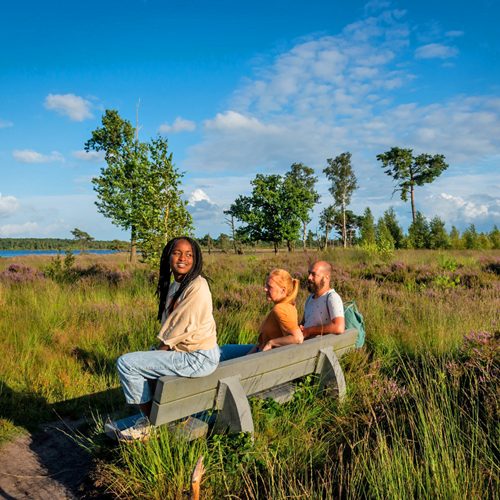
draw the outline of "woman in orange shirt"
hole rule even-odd
[[[282,269],[274,269],[269,274],[266,280],[265,289],[267,300],[274,303],[274,306],[262,323],[259,330],[258,344],[254,345],[234,344],[227,344],[221,347],[221,361],[231,359],[260,351],[266,351],[273,348],[293,344],[299,344],[303,342],[303,335],[298,324],[298,315],[295,303],[299,288],[299,280],[293,279],[287,271]]]

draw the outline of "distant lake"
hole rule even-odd
[[[11,257],[31,255],[57,255],[59,252],[64,257],[64,251],[60,252],[55,250],[0,250],[0,257]],[[104,250],[91,250],[85,251],[85,253],[92,254],[112,254],[118,252],[115,250]],[[79,250],[72,250],[73,255],[77,255],[82,252]]]

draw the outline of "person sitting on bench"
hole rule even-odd
[[[148,382],[166,375],[172,375],[184,377],[201,377],[213,373],[218,365],[220,355],[216,337],[216,327],[212,311],[212,297],[207,281],[202,275],[202,254],[198,243],[189,237],[178,237],[168,242],[162,253],[158,288],[159,302],[158,318],[162,324],[158,337],[160,341],[156,349],[124,354],[117,360],[117,369],[122,387],[127,403],[138,405],[145,418],[150,414],[153,396]],[[144,437],[141,433],[147,421],[135,426],[138,438]],[[121,437],[126,438],[124,430]]]
[[[259,351],[266,351],[273,348],[293,344],[299,344],[303,342],[303,335],[298,324],[298,315],[295,302],[299,288],[299,280],[293,278],[285,269],[274,269],[269,274],[266,280],[265,289],[267,300],[274,303],[274,306],[262,323],[259,330],[258,344],[228,344],[221,346],[221,361],[239,357]]]
[[[306,300],[304,310],[304,315],[300,327],[303,333],[304,339],[326,334],[340,334],[345,331],[344,310],[342,300],[337,292],[331,288],[330,283],[332,268],[328,262],[323,261],[319,261],[312,264],[309,268],[307,285],[308,289],[311,293]]]

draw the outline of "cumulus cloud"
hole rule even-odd
[[[428,200],[432,205],[436,213],[450,224],[455,225],[462,229],[473,222],[480,230],[490,230],[494,222],[500,220],[500,198],[496,196],[491,196],[487,194],[472,194],[465,196],[459,196],[441,191],[438,195],[429,196]]]
[[[211,201],[209,197],[202,189],[198,188],[193,190],[189,198],[188,204],[193,205],[197,203],[197,202],[204,201],[211,202]]]
[[[447,59],[455,57],[458,55],[458,49],[454,47],[442,44],[436,43],[432,43],[417,48],[415,52],[415,57],[418,59]]]
[[[84,150],[77,150],[79,151],[74,151],[72,154],[73,157],[79,160],[86,161],[100,161],[104,160],[104,152],[100,151],[91,151],[87,152]]]
[[[411,147],[420,152],[443,153],[450,162],[463,162],[490,156],[500,149],[500,100],[494,96],[454,96],[442,102],[419,104],[411,87],[416,78],[408,64],[401,64],[407,60],[411,28],[404,20],[404,11],[387,11],[349,25],[337,35],[312,38],[302,41],[269,61],[260,62],[252,78],[243,83],[234,93],[230,109],[204,122],[203,139],[189,150],[186,165],[192,170],[220,171],[233,168],[239,171],[283,171],[294,161],[302,161],[316,168],[322,168],[326,158],[351,150],[362,175],[369,174],[377,154],[395,145]],[[430,44],[420,48],[420,56],[451,56],[456,49],[444,45]],[[411,100],[403,102],[406,94]]]
[[[413,149],[415,153],[444,154],[450,167],[437,182],[419,188],[417,204],[421,201],[427,217],[439,213],[445,200],[438,197],[426,198],[439,185],[442,192],[450,193],[472,203],[481,204],[469,198],[474,192],[486,196],[494,191],[493,184],[483,181],[491,172],[498,171],[500,144],[500,99],[494,95],[457,95],[432,103],[419,101],[420,93],[415,93],[415,83],[420,87],[427,84],[422,75],[413,73],[419,67],[408,58],[414,27],[407,24],[404,11],[388,11],[351,24],[335,36],[312,36],[268,60],[260,59],[252,77],[243,82],[235,91],[227,109],[204,122],[202,141],[190,148],[184,164],[193,173],[218,172],[218,180],[223,171],[247,177],[248,182],[237,182],[230,186],[221,181],[223,187],[233,198],[249,189],[249,180],[260,172],[284,173],[293,162],[303,162],[321,172],[327,160],[345,151],[350,151],[360,187],[353,197],[352,209],[360,213],[369,203],[378,217],[389,205],[395,205],[404,226],[411,218],[409,207],[394,196],[392,179],[384,175],[376,155],[396,145]],[[443,35],[439,30],[428,41],[427,49],[420,48],[420,56],[447,57],[458,54],[455,48],[447,45],[433,46],[430,42]],[[452,175],[461,180],[470,169],[481,171],[474,183],[468,182],[462,192],[460,184],[446,185]],[[229,195],[212,186],[204,191],[224,206]],[[325,204],[329,198],[327,187],[320,179],[318,187]],[[375,190],[381,199],[370,198]],[[448,38],[457,37],[459,33],[448,33]],[[489,207],[487,217],[491,217],[492,211]]]
[[[196,126],[195,122],[185,119],[181,117],[177,117],[172,124],[165,123],[159,126],[159,133],[163,134],[168,133],[191,132],[195,130]]]
[[[62,154],[56,151],[52,151],[50,154],[46,155],[33,150],[25,149],[27,150],[14,150],[12,154],[15,160],[24,163],[41,163],[60,162],[64,162],[65,160]]]
[[[13,122],[7,120],[1,119],[0,120],[0,129],[3,128],[8,128],[13,126]]]
[[[94,117],[90,111],[92,106],[91,102],[79,96],[70,93],[68,94],[49,94],[45,99],[45,104],[46,109],[52,110],[75,121],[81,121]]]
[[[194,224],[199,233],[214,233],[214,227],[218,225],[221,226],[223,223],[223,208],[217,203],[212,202],[210,197],[202,188],[195,188],[191,193],[188,200],[188,210],[193,218]]]
[[[5,217],[14,213],[18,210],[20,205],[18,200],[13,196],[3,196],[0,192],[0,217]]]

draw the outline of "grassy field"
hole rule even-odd
[[[212,436],[186,445],[162,429],[151,442],[115,447],[100,436],[104,416],[124,407],[114,367],[115,359],[123,352],[149,348],[156,334],[155,273],[141,266],[129,267],[125,256],[79,256],[76,261],[56,262],[48,256],[0,260],[0,316],[2,361],[0,365],[0,441],[57,416],[87,417],[90,423],[82,440],[99,464],[95,475],[113,496],[147,498],[182,498],[189,486],[190,475],[199,456],[204,454],[207,471],[201,488],[206,498],[496,498],[499,485],[499,371],[500,251],[399,251],[390,256],[357,249],[334,249],[327,254],[309,253],[242,255],[216,254],[206,255],[206,274],[210,277],[220,344],[254,342],[260,322],[269,309],[262,290],[266,273],[274,267],[285,267],[305,283],[309,259],[326,258],[334,265],[333,284],[344,300],[356,300],[366,319],[367,347],[342,359],[349,391],[344,404],[318,395],[315,377],[304,379],[293,401],[280,407],[272,402],[252,401],[256,432],[254,442],[247,436]],[[301,313],[306,294],[303,287],[297,304]]]

